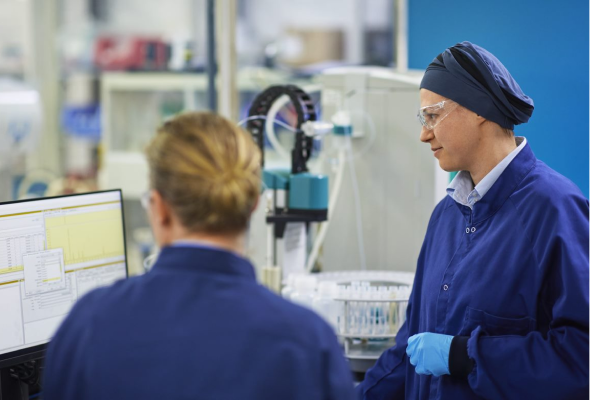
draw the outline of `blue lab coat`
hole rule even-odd
[[[536,399],[588,399],[589,239],[589,203],[574,184],[535,158],[528,144],[504,171],[486,195],[471,208],[456,203],[449,195],[437,205],[431,217],[418,261],[414,285],[407,311],[407,320],[397,336],[397,345],[383,354],[356,390],[363,399]],[[466,379],[446,375],[436,377],[416,374],[406,354],[407,338],[422,331],[458,336],[467,336],[467,354],[476,364]]]
[[[256,282],[253,267],[246,259],[220,249],[177,246],[164,248],[151,272],[143,276],[121,281],[110,287],[98,289],[83,297],[75,306],[50,343],[47,354],[44,393],[44,400],[202,399],[207,400],[264,399],[275,400],[350,399],[354,397],[352,377],[332,329],[313,312],[280,298]]]

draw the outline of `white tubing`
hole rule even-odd
[[[336,174],[334,186],[330,196],[329,213],[333,212],[338,197],[340,192],[344,168],[344,164],[348,161],[353,189],[355,204],[355,213],[357,229],[357,237],[361,267],[362,270],[366,270],[366,257],[364,243],[364,236],[362,228],[363,224],[362,219],[360,200],[360,194],[354,166],[354,159],[363,155],[367,150],[371,148],[376,138],[377,132],[372,118],[368,112],[359,109],[368,125],[370,132],[369,142],[355,155],[353,155],[351,137],[345,137],[345,149],[340,148],[338,155],[339,167]],[[311,272],[316,261],[327,232],[329,220],[320,224],[319,231],[306,265],[306,272]]]
[[[273,224],[267,224],[267,241],[266,262],[266,266],[269,267],[273,267],[274,265],[274,256],[273,251],[274,233]]]
[[[360,192],[358,186],[354,164],[354,159],[352,156],[352,148],[351,144],[350,137],[346,137],[346,149],[349,154],[348,160],[349,164],[349,168],[351,175],[355,204],[355,208],[357,231],[357,236],[359,249],[359,253],[361,266],[361,270],[366,271],[366,258],[364,244],[363,226],[362,219],[360,199]]]
[[[328,209],[329,217],[334,212],[338,197],[339,197],[345,165],[345,151],[341,150],[338,155],[338,168],[335,177],[334,185],[329,196],[330,199]],[[309,274],[314,266],[328,229],[329,224],[329,220],[320,224],[320,227],[306,265],[306,270]]]
[[[281,108],[283,107],[291,101],[288,95],[283,95],[276,99],[273,103],[267,114],[267,117],[265,123],[265,129],[267,137],[275,150],[281,157],[290,160],[290,155],[289,151],[285,150],[280,143],[275,133],[274,127],[274,123],[277,115]]]
[[[237,125],[240,126],[244,125],[247,122],[251,120],[261,119],[266,120],[267,118],[266,116],[260,115],[254,115],[256,116],[251,116],[239,121]],[[277,120],[273,120],[273,124],[277,124],[281,126],[294,133],[298,132],[297,131],[296,129],[292,127],[287,124]]]
[[[362,116],[366,123],[370,133],[365,146],[363,147],[353,155],[351,150],[350,155],[347,159],[352,158],[358,158],[364,155],[373,145],[376,139],[377,131],[373,119],[369,113],[364,110],[347,111],[348,113],[353,114],[359,114]],[[333,154],[335,146],[330,146],[332,147],[326,150],[326,154]],[[362,138],[355,137],[351,138],[356,142],[357,142]]]

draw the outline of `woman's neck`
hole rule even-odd
[[[492,141],[487,145],[482,147],[486,151],[478,157],[476,166],[469,171],[475,187],[483,178],[517,147],[514,136],[504,136]]]
[[[240,255],[245,255],[245,236],[243,233],[237,234],[219,234],[187,232],[187,234],[179,235],[171,240],[170,244],[177,242],[192,242],[199,243],[216,247],[236,253]]]

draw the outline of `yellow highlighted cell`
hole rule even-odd
[[[22,265],[19,266],[8,267],[6,268],[0,269],[0,274],[4,274],[14,272],[24,271],[24,266]]]
[[[99,259],[124,255],[124,245],[121,208],[70,215],[45,218],[47,249],[63,248],[64,261],[66,265],[90,261]]]

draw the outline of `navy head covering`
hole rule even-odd
[[[534,108],[533,100],[524,94],[518,84],[499,60],[492,54],[486,50],[469,42],[465,41],[447,49],[433,60],[427,68],[420,87],[431,91],[454,101],[464,107],[505,128],[513,130],[514,125],[526,123],[531,116]]]

